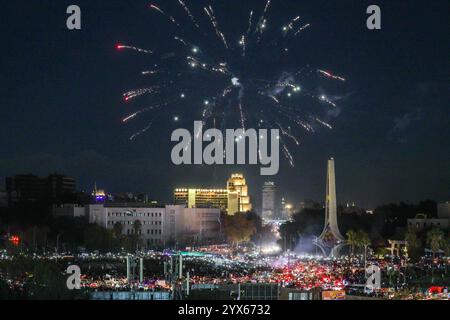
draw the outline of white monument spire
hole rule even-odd
[[[328,255],[335,256],[344,243],[345,238],[341,234],[339,230],[337,218],[337,202],[336,191],[335,168],[334,158],[328,159],[327,173],[326,196],[325,221],[324,228],[321,235],[313,242],[323,251],[324,255]]]

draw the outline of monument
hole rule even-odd
[[[314,240],[314,244],[322,250],[324,256],[331,257],[337,257],[341,248],[346,244],[345,239],[341,234],[339,230],[337,218],[337,207],[336,192],[335,169],[334,159],[332,158],[328,161],[327,176],[326,201],[325,222],[323,232]]]

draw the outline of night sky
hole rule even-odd
[[[280,173],[274,177],[260,177],[259,166],[189,166],[175,167],[170,161],[170,133],[179,126],[192,130],[192,120],[202,110],[192,105],[177,105],[182,122],[171,122],[172,112],[167,110],[167,118],[134,141],[128,140],[133,129],[120,121],[132,109],[122,101],[122,93],[139,84],[139,73],[149,65],[149,58],[132,52],[119,52],[114,47],[119,43],[133,44],[152,49],[167,45],[167,39],[174,35],[165,19],[148,9],[149,1],[131,0],[91,0],[87,1],[20,0],[2,2],[0,25],[2,36],[0,55],[0,178],[20,173],[33,173],[41,175],[57,172],[76,177],[80,189],[91,191],[94,181],[109,192],[131,191],[148,193],[155,199],[170,200],[173,188],[181,186],[223,187],[231,172],[242,172],[246,175],[255,203],[259,208],[261,186],[265,180],[275,180],[281,194],[294,203],[305,199],[324,200],[326,161],[332,155],[336,160],[338,198],[340,202],[353,201],[362,206],[370,207],[393,201],[414,202],[429,198],[439,201],[450,200],[450,76],[450,1],[372,1],[274,0],[269,16],[274,21],[286,21],[299,13],[312,27],[291,45],[303,65],[310,64],[343,75],[347,80],[340,92],[339,115],[331,119],[334,130],[320,130],[301,139],[301,146],[292,150],[295,161],[294,169],[282,158]],[[212,1],[218,19],[226,36],[244,25],[249,10],[261,11],[266,1],[229,1]],[[366,7],[377,3],[382,9],[382,31],[369,31],[366,27]],[[82,12],[82,31],[66,30],[66,7],[71,4],[80,5]],[[176,0],[154,1],[167,11],[182,16]],[[187,1],[197,15],[202,15],[201,6],[209,1]],[[275,66],[288,69],[291,65],[287,64]]]

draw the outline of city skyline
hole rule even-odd
[[[122,41],[155,48],[166,36],[148,40],[147,30],[167,24],[164,19],[146,10],[147,1],[137,1],[126,5],[117,0],[106,13],[101,3],[80,1],[84,19],[83,29],[72,33],[65,28],[65,16],[66,2],[51,3],[52,10],[44,10],[44,6],[33,3],[24,7],[22,11],[27,23],[12,20],[12,15],[2,19],[8,45],[0,54],[6,59],[5,74],[11,75],[0,79],[4,92],[1,96],[6,109],[2,107],[0,179],[23,172],[44,175],[57,171],[77,178],[81,190],[90,190],[94,180],[113,193],[126,190],[146,192],[162,200],[179,184],[214,185],[233,172],[242,172],[254,190],[264,183],[255,166],[175,167],[170,160],[169,131],[189,122],[177,111],[177,120],[157,128],[133,142],[128,141],[130,132],[120,122],[126,111],[122,101],[122,92],[140,84],[135,72],[140,71],[146,58],[116,50],[115,46]],[[446,53],[448,42],[444,40],[445,18],[432,8],[424,8],[419,1],[406,4],[380,1],[383,11],[383,29],[376,32],[368,31],[365,25],[366,1],[354,5],[349,2],[322,3],[296,2],[275,7],[272,16],[285,17],[290,10],[302,14],[312,25],[292,49],[302,61],[343,75],[347,80],[340,96],[339,115],[333,119],[333,131],[321,130],[302,139],[300,147],[293,149],[295,168],[281,158],[280,172],[274,179],[284,197],[320,200],[324,184],[323,162],[333,155],[339,162],[337,191],[340,199],[347,199],[366,207],[392,202],[415,202],[430,198],[439,202],[448,200],[450,175],[448,169],[449,147],[447,72],[449,65]],[[220,20],[231,20],[222,27],[227,34],[243,17],[226,5],[220,7]],[[250,1],[242,11],[262,5],[257,1]],[[14,11],[15,4],[5,4],[5,12]],[[446,2],[436,2],[441,12],[445,12]],[[166,10],[179,10],[176,3],[167,5]],[[258,191],[254,194],[256,203],[261,203]],[[413,50],[409,43],[421,43]],[[44,71],[47,81],[40,81]],[[420,21],[411,17],[422,16]],[[39,24],[43,18],[48,23]],[[38,51],[29,48],[40,47]],[[24,37],[30,41],[20,41]]]
[[[0,69],[0,301],[143,301],[168,316],[210,318],[241,316],[274,316],[290,307],[301,310],[304,301],[348,300],[367,301],[424,300],[450,301],[450,83],[449,0],[397,0],[111,0],[19,0],[3,2],[0,12],[0,28],[3,32]],[[108,307],[117,314],[131,309]]]

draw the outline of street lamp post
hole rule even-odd
[[[58,255],[59,251],[59,242],[61,234],[59,232],[56,237],[56,252]]]
[[[366,270],[367,267],[367,246],[369,245],[364,245],[365,250],[364,253],[364,266]]]

